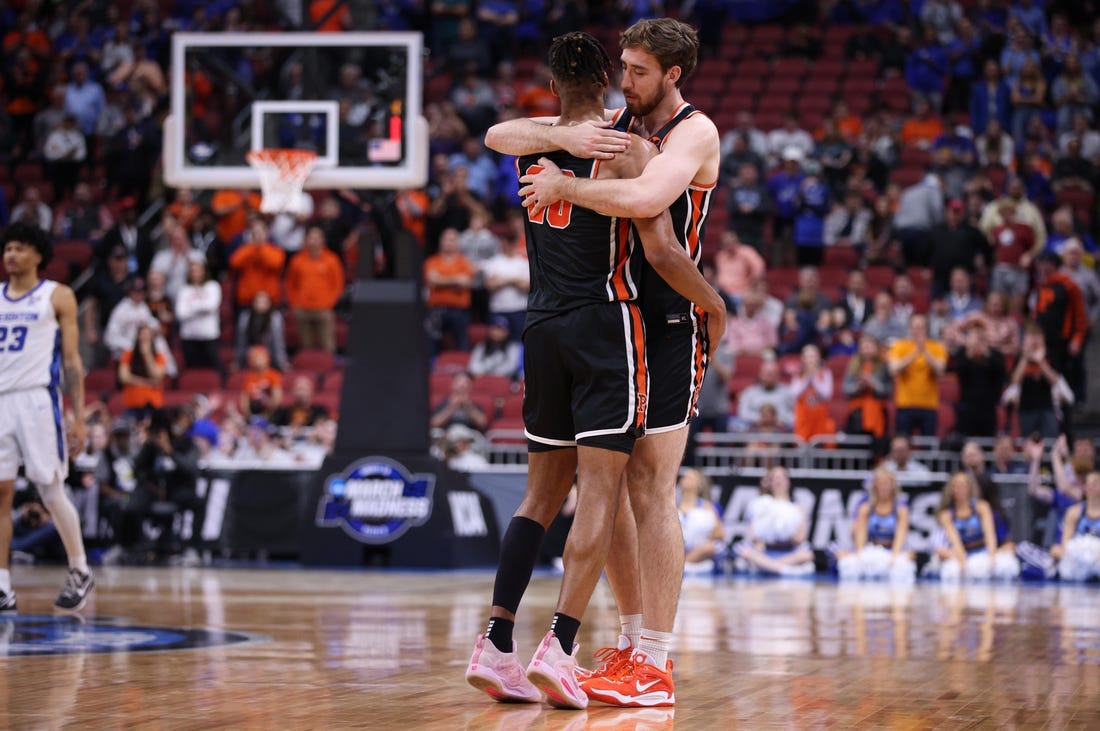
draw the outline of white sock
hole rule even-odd
[[[640,640],[641,629],[643,616],[642,614],[632,614],[628,615],[620,615],[621,634],[629,638],[632,647],[637,647]]]
[[[665,670],[668,654],[673,637],[673,633],[660,632],[648,629],[642,629],[639,642],[637,646],[644,653],[651,664],[663,671]]]
[[[0,569],[0,591],[10,594],[12,591],[10,573],[9,569]]]

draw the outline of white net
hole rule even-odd
[[[318,156],[313,151],[294,149],[262,149],[249,152],[247,156],[248,163],[259,173],[262,192],[261,212],[270,214],[285,213],[301,213],[305,212],[302,194],[305,182],[311,173]]]

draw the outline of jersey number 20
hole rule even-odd
[[[27,333],[27,328],[24,326],[17,326],[10,328],[4,326],[0,326],[0,351],[17,352],[22,350],[24,346]],[[11,336],[11,341],[8,340],[9,332]]]
[[[546,221],[551,227],[559,229],[567,228],[570,224],[573,205],[571,202],[562,200],[548,208],[541,209],[538,213],[534,213],[531,208],[526,209],[529,221],[535,224],[540,224]],[[526,171],[526,175],[533,175],[542,171],[543,167],[539,165],[530,165]],[[570,177],[575,177],[574,171],[568,170],[562,170],[563,174]]]

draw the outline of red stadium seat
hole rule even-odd
[[[217,370],[211,369],[190,368],[182,371],[178,377],[177,388],[183,391],[207,393],[220,390],[222,386],[221,374]]]
[[[301,350],[294,355],[291,359],[291,364],[294,369],[299,370],[311,370],[315,372],[326,372],[335,369],[335,356],[331,353],[321,350]]]
[[[859,260],[859,253],[854,247],[841,245],[825,246],[823,263],[827,266],[836,266],[848,269],[856,268]]]
[[[475,379],[473,383],[473,392],[483,394],[493,397],[504,397],[513,393],[513,383],[511,379],[503,376],[487,375],[483,375]]]
[[[442,373],[453,374],[461,371],[465,371],[468,367],[470,354],[466,351],[451,350],[440,353],[437,357],[434,366],[433,371],[437,373]]]
[[[322,390],[326,392],[340,393],[344,379],[344,373],[337,371],[335,372],[331,372],[325,375],[322,384]]]
[[[110,367],[92,369],[86,374],[84,379],[85,389],[89,394],[97,394],[97,397],[104,394],[111,392],[118,388],[118,381],[115,369]]]
[[[1091,226],[1094,206],[1094,195],[1092,191],[1080,186],[1072,186],[1059,189],[1055,194],[1055,206],[1060,207],[1067,204],[1072,208],[1075,218],[1086,227]]]

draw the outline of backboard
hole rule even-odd
[[[423,42],[420,33],[361,32],[345,33],[177,33],[172,36],[171,111],[165,122],[163,159],[165,183],[174,187],[209,188],[259,188],[260,180],[245,158],[250,150],[265,148],[310,149],[320,156],[305,188],[401,188],[421,186],[427,180],[428,156],[427,124],[421,115]]]

